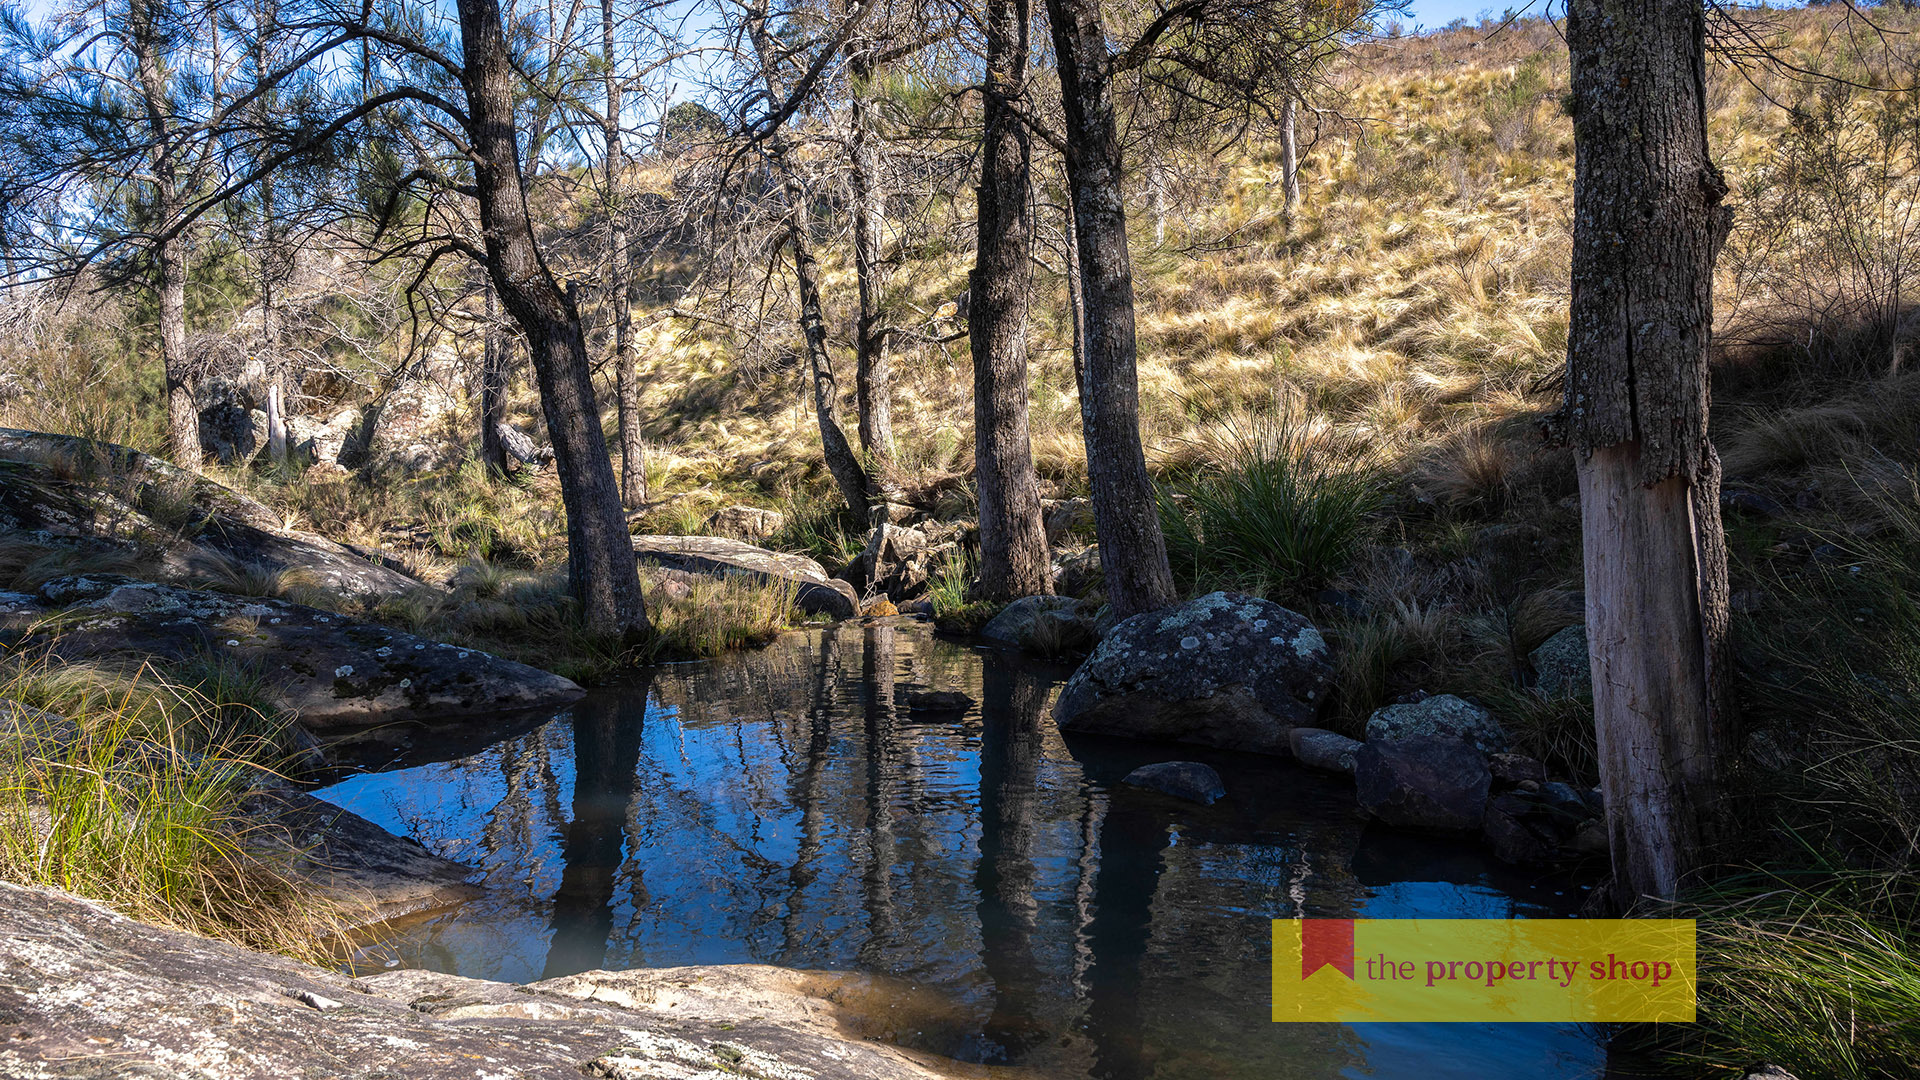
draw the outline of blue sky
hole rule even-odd
[[[1523,7],[1527,0],[1498,0],[1494,3],[1487,0],[1413,0],[1403,21],[1429,29],[1440,28],[1458,17],[1476,22],[1483,11],[1497,18],[1503,16],[1508,6]],[[1530,16],[1540,14],[1545,8],[1546,0],[1538,0],[1532,9],[1526,13]]]

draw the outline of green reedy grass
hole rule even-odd
[[[820,562],[831,573],[848,564],[864,550],[868,528],[830,492],[811,497],[790,497],[781,508],[785,516],[783,528],[767,540],[766,546],[771,549],[802,554]]]
[[[1160,515],[1173,571],[1197,592],[1223,587],[1269,595],[1295,595],[1347,568],[1367,534],[1372,514],[1381,504],[1381,483],[1361,447],[1336,436],[1313,430],[1292,411],[1274,411],[1224,422],[1202,450],[1203,463],[1188,482],[1160,488]]]
[[[689,585],[684,595],[661,584],[648,584],[645,592],[654,635],[646,650],[652,659],[686,659],[712,657],[732,650],[765,644],[801,619],[794,606],[797,589],[791,582],[763,585],[735,578],[703,579]]]
[[[304,886],[283,863],[291,851],[248,842],[258,826],[242,813],[240,803],[250,786],[278,761],[287,722],[258,709],[258,685],[240,672],[208,668],[175,680],[144,667],[128,672],[15,655],[0,666],[0,805],[0,875],[21,884],[55,887],[99,900],[137,919],[171,925],[241,944],[318,960],[326,953],[322,943],[342,926],[339,909]]]
[[[968,634],[975,633],[996,615],[1003,606],[992,602],[970,599],[969,593],[975,574],[975,561],[971,555],[964,555],[946,560],[928,582],[928,600],[933,604],[936,626],[950,632]]]

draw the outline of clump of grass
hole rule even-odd
[[[1162,487],[1159,509],[1171,564],[1196,590],[1227,586],[1271,595],[1297,592],[1330,578],[1350,564],[1381,501],[1381,486],[1361,446],[1309,425],[1288,409],[1226,422],[1213,437],[1205,455],[1207,461],[1181,493]]]
[[[704,579],[676,588],[677,582],[662,582],[647,585],[646,599],[654,636],[647,649],[654,658],[675,659],[712,657],[734,649],[766,644],[797,620],[794,584],[783,579],[767,585],[735,578]]]
[[[1754,873],[1720,881],[1671,914],[1698,919],[1699,1023],[1629,1034],[1631,1042],[1653,1042],[1657,1054],[1681,1069],[1722,1068],[1735,1075],[1758,1059],[1784,1064],[1804,1080],[1862,1080],[1905,1076],[1920,1053],[1920,894],[1912,878],[1820,865],[1799,871]]]
[[[975,574],[975,558],[964,551],[944,561],[929,579],[927,599],[933,606],[936,625],[942,630],[964,634],[974,634],[998,613],[1002,605],[988,601],[972,599],[970,592]]]
[[[22,884],[61,888],[108,904],[136,919],[170,925],[245,945],[317,960],[341,923],[338,906],[314,893],[288,871],[291,850],[248,842],[256,826],[241,810],[241,800],[284,743],[285,719],[259,711],[253,684],[241,672],[205,670],[176,681],[145,667],[129,672],[14,656],[0,670],[0,876]]]
[[[791,498],[783,508],[785,519],[782,529],[768,539],[766,546],[774,550],[803,554],[819,562],[832,573],[854,560],[864,549],[868,532],[867,525],[835,498]]]

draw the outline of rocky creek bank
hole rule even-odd
[[[301,1077],[508,1080],[573,1076],[650,1080],[727,1076],[788,1080],[920,1080],[960,1074],[963,1068],[880,1041],[910,1023],[912,997],[864,977],[753,966],[596,972],[519,986],[417,971],[394,972],[362,979],[132,920],[62,892],[0,885],[0,1075],[28,1080],[154,1076],[231,1080]],[[885,1004],[898,1000],[902,1005],[890,1019]]]

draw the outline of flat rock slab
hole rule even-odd
[[[39,589],[37,609],[0,601],[0,629],[41,632],[63,658],[157,657],[179,661],[206,654],[231,660],[258,671],[273,688],[281,704],[309,728],[322,731],[400,721],[434,721],[570,703],[585,692],[570,680],[523,664],[287,602],[185,589],[110,575],[58,578]]]
[[[1354,754],[1362,744],[1358,741],[1329,730],[1296,726],[1289,732],[1289,746],[1295,758],[1304,766],[1323,771],[1350,774],[1354,772]]]
[[[1326,640],[1303,616],[1258,597],[1218,592],[1167,609],[1135,615],[1115,625],[1063,688],[1053,712],[1062,730],[1174,741],[1276,755],[1289,753],[1288,730],[1312,724],[1329,686],[1333,667]]]
[[[458,904],[482,895],[483,890],[469,881],[476,873],[471,867],[436,856],[412,838],[397,836],[357,815],[293,788],[277,787],[254,792],[245,797],[240,808],[255,825],[243,839],[250,847],[269,855],[291,854],[291,870],[338,906],[354,928],[365,927]]]
[[[319,586],[344,595],[385,597],[431,586],[382,561],[315,534],[286,529],[270,508],[212,481],[126,447],[69,436],[0,428],[0,529],[17,530],[37,539],[104,545],[152,555],[159,566],[174,574],[214,574],[238,564],[274,571],[298,571]]]
[[[427,973],[397,973],[360,980],[309,965],[130,920],[67,894],[0,884],[0,1011],[7,1036],[0,1044],[0,1075],[12,1078],[192,1077],[196,1080],[407,1077],[411,1080],[550,1080],[557,1077],[688,1078],[733,1076],[830,1080],[934,1080],[936,1062],[840,1030],[831,974],[817,973],[828,988],[820,998],[744,973],[741,978],[781,1007],[756,1008],[746,995],[706,995],[696,1008],[651,1008],[641,992],[595,991],[589,976],[522,987]],[[680,982],[701,982],[682,969]]]
[[[795,604],[808,614],[823,614],[838,619],[854,617],[859,611],[859,597],[849,583],[830,577],[819,563],[803,556],[775,552],[723,537],[643,535],[632,537],[638,563],[711,577],[743,576],[764,585],[786,580],[796,586]]]

